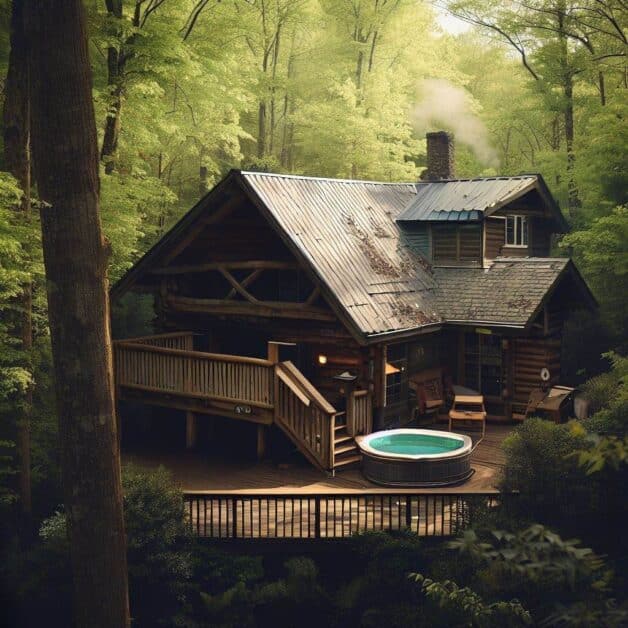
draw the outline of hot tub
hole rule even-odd
[[[469,436],[448,432],[420,429],[395,429],[376,432],[364,437],[357,439],[362,455],[363,473],[368,480],[384,485],[419,487],[433,487],[450,485],[465,482],[473,473],[470,463],[472,448],[472,442]]]

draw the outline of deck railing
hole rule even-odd
[[[275,366],[277,392],[276,390],[275,421],[280,428],[287,432],[300,447],[303,453],[317,466],[323,469],[332,469],[334,465],[333,455],[334,421],[336,411],[291,362],[282,362]]]
[[[184,332],[176,332],[138,337],[131,339],[118,341],[114,344],[127,343],[148,345],[171,349],[193,351],[193,344],[194,332]]]
[[[273,364],[267,360],[222,354],[216,354],[176,349],[127,341],[117,341],[116,345],[116,385],[129,388],[189,397],[210,399],[238,404],[243,403],[263,408],[273,408]]]
[[[372,430],[372,407],[369,392],[364,389],[359,391],[355,391],[351,394],[347,404],[347,431],[349,435],[354,436],[361,434],[369,434]]]
[[[328,539],[348,537],[357,532],[407,529],[421,536],[434,537],[449,537],[457,534],[470,525],[479,511],[497,507],[505,497],[497,493],[406,493],[393,491],[384,493],[277,494],[262,495],[186,493],[184,497],[188,524],[192,533],[200,537],[223,539]]]

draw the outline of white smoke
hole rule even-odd
[[[471,100],[469,95],[464,89],[454,85],[443,79],[425,79],[420,84],[418,90],[420,100],[413,112],[414,123],[417,130],[423,133],[429,130],[439,130],[444,129],[452,131],[456,141],[468,145],[480,161],[489,166],[495,167],[499,165],[497,152],[491,145],[488,138],[488,130],[482,121],[473,113]]]

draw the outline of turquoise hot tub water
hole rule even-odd
[[[418,455],[425,455],[442,454],[454,451],[463,448],[465,442],[458,438],[452,438],[422,433],[397,433],[395,434],[380,436],[369,441],[369,445],[375,450],[387,454]]]

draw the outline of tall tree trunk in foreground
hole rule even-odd
[[[31,68],[32,141],[36,180],[43,205],[41,212],[42,232],[62,455],[63,484],[71,548],[77,627],[117,628],[129,626],[126,552],[112,376],[112,362],[106,272],[108,252],[101,231],[99,208],[98,152],[91,86],[85,14],[81,0],[29,0],[27,22]]]
[[[12,0],[9,66],[5,86],[5,98],[3,114],[5,167],[18,181],[23,193],[20,209],[23,221],[29,224],[31,215],[30,182],[30,130],[28,84],[27,49],[24,29],[22,0]],[[31,474],[30,437],[32,406],[32,388],[30,384],[19,400],[16,419],[17,429],[17,450],[19,462],[19,488],[20,506],[27,528],[30,520],[32,510],[31,495]],[[30,280],[23,288],[22,294],[18,301],[19,317],[15,325],[15,333],[20,339],[25,368],[32,374],[32,286]]]

